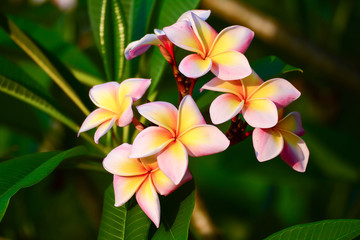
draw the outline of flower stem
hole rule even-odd
[[[234,145],[244,140],[251,135],[253,130],[251,130],[246,132],[246,127],[247,129],[248,124],[240,118],[239,119],[239,115],[233,117],[229,129],[226,133],[226,137],[230,140],[230,146],[233,145]]]
[[[177,84],[179,95],[179,103],[180,103],[183,97],[187,95],[186,92],[185,84],[184,83],[184,79],[182,75],[179,71],[175,61],[175,59],[172,63],[172,69],[175,80]]]
[[[145,129],[145,127],[139,120],[134,117],[133,118],[132,122],[136,129],[140,132]]]
[[[167,49],[160,45],[159,46],[160,50],[162,53],[167,62],[171,65],[173,73],[177,86],[179,94],[179,104],[183,98],[187,95],[192,95],[194,87],[196,83],[196,79],[190,78],[185,77],[183,74],[181,74],[178,68],[175,57],[173,53],[173,49],[169,52]]]
[[[189,94],[192,95],[193,93],[193,92],[197,79],[191,78],[190,80],[191,82],[189,90]]]

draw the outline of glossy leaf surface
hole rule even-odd
[[[125,56],[124,58],[125,40],[125,27],[123,10],[119,0],[89,0],[88,3],[89,14],[94,36],[103,59],[105,69],[108,81],[120,81],[123,75]]]
[[[311,223],[298,225],[287,228],[268,237],[266,240],[285,240],[316,239],[322,239],[333,240],[337,239],[346,240],[350,240],[360,235],[360,220],[344,219],[339,219],[337,220],[327,220]]]
[[[76,147],[63,152],[55,152],[37,153],[23,156],[0,163],[0,174],[1,178],[0,185],[0,220],[3,218],[11,197],[20,189],[34,185],[46,177],[65,159],[86,154],[86,149],[82,147]]]

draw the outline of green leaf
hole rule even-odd
[[[0,74],[0,91],[12,96],[29,104],[35,107],[48,114],[52,117],[56,119],[76,132],[79,130],[78,125],[64,115],[55,107],[48,101],[33,92],[17,81],[10,79]]]
[[[298,71],[303,72],[301,68],[294,67],[283,62],[282,60],[275,56],[269,56],[255,61],[251,63],[251,65],[255,72],[264,80],[274,77],[278,75],[294,71]]]
[[[40,97],[52,104],[55,105],[56,102],[51,95],[50,95],[48,90],[37,82],[36,80],[31,77],[19,67],[15,64],[6,59],[1,56],[0,57],[0,75],[4,75],[3,76],[16,82],[35,94]]]
[[[156,19],[154,27],[158,29],[162,29],[164,27],[169,26],[175,23],[180,16],[185,12],[189,10],[195,9],[199,4],[200,0],[184,0],[180,1],[166,0],[157,2],[157,3],[154,9],[152,16]],[[150,76],[152,80],[152,83],[149,90],[149,94],[153,93],[156,89],[159,82],[163,75],[168,64],[163,57],[159,50],[155,49],[151,58],[150,63]]]
[[[103,79],[90,74],[86,72],[84,72],[75,68],[70,68],[71,73],[83,84],[88,86],[91,87],[95,85],[96,85],[104,83],[104,81]]]
[[[129,12],[127,20],[127,43],[137,40],[141,38],[146,34],[147,28],[150,22],[150,18],[155,6],[155,0],[123,0],[120,2],[124,5],[125,2],[128,2],[129,6]],[[153,32],[153,29],[149,29],[149,31]]]
[[[195,186],[193,181],[190,181],[182,186],[177,190],[168,196],[161,198],[161,224],[159,227],[154,233],[152,237],[153,240],[172,239],[172,240],[183,239],[188,239],[188,233],[190,221],[194,207],[195,201]]]
[[[125,14],[125,21],[127,26],[126,41],[126,45],[133,41],[138,40],[144,36],[147,32],[153,33],[153,29],[148,29],[150,22],[152,13],[155,7],[156,0],[120,0]],[[138,71],[140,59],[139,57],[126,62],[125,65],[124,78],[130,78],[135,76]],[[148,75],[148,68],[143,76],[140,72],[140,76],[144,77]]]
[[[21,49],[26,53],[43,69],[66,94],[80,109],[86,116],[90,113],[89,111],[77,94],[71,86],[65,79],[72,77],[72,84],[76,84],[76,80],[71,74],[66,76],[63,74],[69,73],[65,67],[60,64],[60,62],[52,56],[46,50],[41,48],[35,41],[30,38],[12,21],[6,16],[0,13],[0,26]]]
[[[47,176],[65,159],[87,154],[85,147],[76,147],[63,152],[55,152],[37,153],[19,157],[17,158],[0,163],[0,212],[0,221],[3,218],[11,197],[22,188],[31,186],[39,182]]]
[[[327,220],[305,224],[296,225],[285,229],[278,232],[265,239],[267,240],[292,240],[311,239],[344,240],[350,240],[360,235],[360,220],[344,219],[339,219],[337,220]]]
[[[79,130],[79,126],[72,120],[61,112],[56,105],[54,99],[50,95],[46,94],[46,91],[39,85],[34,82],[32,78],[15,65],[4,59],[0,57],[1,64],[0,65],[0,91],[6,94],[16,98],[44,112],[65,125],[75,132],[77,133]],[[96,144],[88,134],[82,132],[81,136],[96,148],[107,155],[107,151],[100,145]]]
[[[29,20],[11,16],[11,18],[19,28],[20,28],[33,39],[48,51],[56,55],[58,59],[62,61],[66,66],[72,69],[77,72],[85,72],[89,75],[98,78],[103,78],[103,77],[100,71],[97,67],[84,52],[79,49],[76,45],[66,42],[60,34],[52,29],[48,29],[40,26]],[[81,81],[82,79],[76,78]]]
[[[124,68],[125,31],[124,16],[120,1],[121,0],[88,0],[89,15],[96,42],[102,56],[107,77],[109,81],[119,81],[122,77]]]
[[[115,201],[114,196],[113,185],[111,184],[105,192],[105,196],[104,200],[102,218],[98,238],[98,240],[114,240],[131,239],[135,240],[146,239],[151,222],[151,221],[136,203],[134,198],[127,203],[118,208],[114,206]]]
[[[195,190],[194,182],[192,181],[185,184],[173,193],[166,197],[160,196],[161,206],[161,222],[158,230],[155,226],[138,205],[136,202],[135,198],[130,199],[129,202],[119,207],[114,206],[115,201],[114,196],[113,185],[111,184],[105,192],[105,197],[101,224],[98,239],[111,240],[115,240],[132,239],[136,240],[145,239],[187,239],[189,226],[191,217],[195,202]]]

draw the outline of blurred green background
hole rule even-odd
[[[239,24],[255,28],[255,37],[246,54],[250,62],[271,55],[279,56],[284,62],[303,69],[304,73],[293,72],[282,75],[302,92],[302,96],[286,109],[287,113],[297,111],[301,113],[306,133],[303,137],[311,151],[306,173],[297,173],[285,164],[279,157],[264,163],[259,163],[256,159],[250,138],[229,148],[225,153],[190,160],[190,166],[197,186],[214,221],[226,239],[261,239],[288,226],[326,219],[347,218],[360,218],[359,154],[360,80],[360,2],[355,0],[260,0],[230,1],[244,8],[246,13],[264,20],[257,22],[251,17],[247,23],[228,12],[224,14],[221,9],[226,1],[207,0],[200,3],[200,8],[209,8],[213,11],[208,22],[218,31],[230,25]],[[103,193],[112,180],[111,174],[74,168],[72,162],[64,162],[56,171],[39,184],[22,190],[13,197],[0,227],[0,239],[96,239],[101,216]],[[0,10],[8,15],[27,33],[71,68],[73,62],[81,61],[94,77],[102,78],[104,72],[100,56],[95,46],[88,17],[86,0],[73,1],[15,0],[2,0],[0,4]],[[62,149],[67,149],[80,143],[75,134],[46,115],[7,95],[0,93],[0,157],[1,161],[29,153]],[[30,59],[0,29],[0,56],[11,60],[51,92],[53,83],[45,73]],[[176,104],[177,96],[174,81],[162,81],[159,86],[160,92],[158,99]],[[268,21],[278,28],[276,34],[271,36],[264,34]],[[207,80],[200,78],[197,88]],[[80,124],[83,117],[74,113]],[[195,234],[190,233],[190,239],[196,239]],[[60,2],[70,2],[67,7]],[[68,44],[60,44],[64,39]]]

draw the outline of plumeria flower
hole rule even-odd
[[[255,128],[252,135],[254,147],[257,159],[261,162],[274,158],[280,154],[281,159],[284,161],[295,170],[299,172],[304,172],[308,163],[309,151],[304,141],[300,138],[304,133],[299,112],[292,112],[284,118],[279,121],[276,126],[267,129]]]
[[[173,58],[173,49],[174,45],[167,37],[163,30],[155,29],[153,34],[147,34],[139,40],[132,42],[126,47],[125,52],[125,56],[127,60],[134,58],[144,53],[153,45],[157,46],[161,46],[167,50]],[[201,19],[206,20],[210,14],[210,10],[192,10],[186,12],[180,16],[177,22],[182,21],[189,21],[191,13],[193,13],[200,17]]]
[[[99,108],[92,112],[85,120],[80,128],[78,135],[83,132],[93,128],[99,126],[94,136],[95,143],[98,143],[99,139],[116,123],[120,128],[129,125],[132,121],[133,116],[132,105],[134,101],[136,101],[142,97],[151,83],[151,79],[132,78],[125,80],[120,84],[116,82],[109,82],[91,87],[89,94],[90,98],[95,105],[99,107]]]
[[[132,146],[130,144],[124,143],[110,152],[104,160],[103,165],[105,169],[114,175],[113,182],[115,197],[115,206],[118,207],[125,203],[136,193],[136,200],[141,208],[157,227],[159,227],[160,219],[160,205],[158,195],[157,193],[166,196],[175,190],[180,185],[176,185],[159,169],[155,155],[144,158],[129,158]],[[181,183],[181,184],[189,181],[192,177],[189,171],[187,171]]]
[[[165,34],[176,46],[195,53],[189,55],[182,60],[179,66],[179,70],[187,77],[192,78],[197,78],[202,76],[211,70],[218,78],[225,80],[233,80],[243,78],[247,76],[251,73],[251,68],[246,57],[243,55],[253,38],[254,32],[247,28],[240,26],[231,26],[222,30],[219,34],[206,22],[194,13],[189,16],[190,21],[181,21],[176,23],[171,26],[164,28]]]
[[[176,184],[180,182],[184,175],[188,167],[188,155],[195,157],[208,155],[224,151],[229,145],[229,141],[223,133],[216,127],[211,125],[207,125],[196,104],[190,95],[186,95],[180,103],[178,111],[172,104],[165,102],[154,102],[141,105],[137,107],[140,114],[150,121],[158,125],[149,127],[139,133],[135,139],[130,157],[137,158],[141,158],[156,154],[160,169]]]
[[[216,77],[204,85],[200,90],[204,89],[221,92],[225,92],[225,94],[220,95],[212,102],[209,110],[211,119],[214,124],[219,124],[229,120],[241,112],[246,122],[253,127],[266,128],[273,127],[278,121],[277,107],[282,109],[300,96],[300,92],[290,83],[286,79],[276,78],[264,82],[253,70],[251,75],[243,79],[231,81],[225,81]]]

